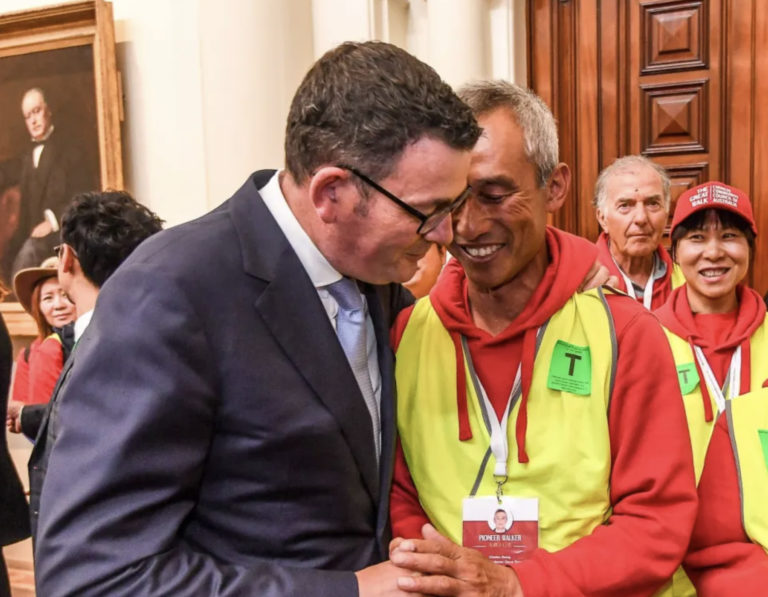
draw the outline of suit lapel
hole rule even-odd
[[[238,193],[233,199],[232,218],[241,240],[245,271],[269,282],[255,301],[255,309],[298,372],[312,388],[324,405],[336,420],[349,446],[373,501],[378,502],[379,486],[371,419],[362,395],[336,335],[315,289],[299,260],[255,190],[260,181],[258,176],[252,180],[252,191]]]
[[[58,400],[63,383],[67,378],[72,367],[74,360],[75,348],[65,363],[54,388],[51,398],[46,406],[38,431],[30,458],[30,464],[39,464],[46,450],[49,425],[51,424],[52,412],[58,405]],[[52,449],[49,446],[48,450]]]
[[[396,426],[395,420],[396,394],[394,386],[394,358],[389,339],[389,323],[390,319],[383,309],[382,303],[374,286],[366,284],[362,287],[367,300],[377,340],[377,353],[381,376],[381,429],[382,444],[379,475],[380,496],[377,523],[377,535],[383,560],[388,558],[387,551],[389,539],[389,500],[394,461]]]

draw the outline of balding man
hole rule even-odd
[[[600,173],[596,185],[594,202],[597,218],[602,230],[597,242],[600,260],[618,280],[618,287],[641,303],[648,309],[655,309],[661,306],[673,289],[685,283],[683,276],[675,267],[668,253],[660,243],[667,219],[670,202],[670,179],[663,168],[643,156],[629,155],[618,159]]]
[[[35,87],[26,91],[22,98],[21,109],[32,147],[24,152],[21,174],[21,197],[19,211],[19,224],[8,250],[15,256],[11,274],[26,267],[34,267],[51,254],[53,247],[58,241],[58,220],[75,193],[99,188],[98,165],[93,159],[87,159],[78,145],[72,142],[67,135],[54,126],[52,113],[42,89]]]

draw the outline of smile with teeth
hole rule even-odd
[[[489,245],[478,247],[472,247],[466,246],[462,247],[464,251],[474,258],[486,257],[500,250],[504,246],[501,244],[494,245]]]
[[[729,268],[710,268],[706,269],[700,271],[700,273],[703,277],[713,278],[726,274]]]

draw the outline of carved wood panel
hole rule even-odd
[[[574,174],[570,201],[551,221],[556,225],[594,240],[599,232],[591,205],[594,182],[600,170],[622,154],[643,153],[667,168],[672,178],[672,201],[686,188],[714,178],[738,187],[750,194],[760,234],[751,276],[754,287],[762,293],[768,290],[768,166],[768,109],[768,63],[762,58],[768,54],[768,3],[761,0],[565,0],[528,0],[529,85],[551,106],[560,126],[561,159],[570,165]]]

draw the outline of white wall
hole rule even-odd
[[[113,0],[118,68],[122,73],[126,116],[122,128],[126,187],[172,225],[196,217],[227,198],[255,168],[281,167],[284,123],[292,93],[315,58],[342,40],[380,38],[399,44],[432,65],[450,83],[456,86],[472,78],[501,77],[521,82],[524,74],[524,0]],[[2,0],[0,11],[4,12],[57,3],[61,0]]]

